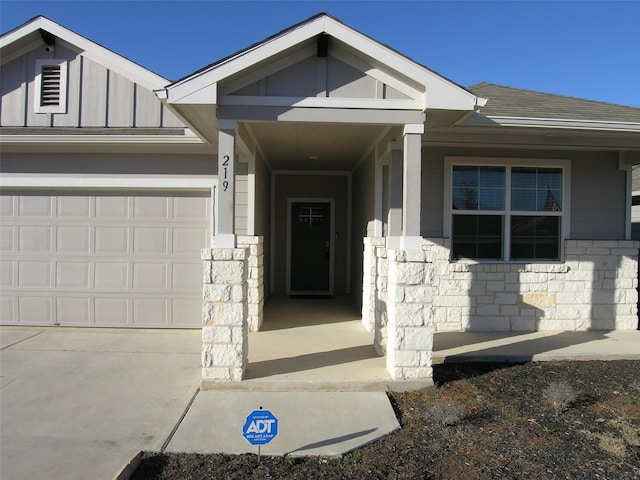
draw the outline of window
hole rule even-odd
[[[34,98],[34,107],[36,113],[66,113],[67,93],[67,60],[45,59],[43,60],[36,60],[36,86]]]
[[[478,161],[447,159],[447,171],[451,178],[447,183],[450,189],[447,193],[450,212],[444,216],[451,222],[444,227],[451,235],[452,260],[467,259],[495,261],[509,260],[514,261],[560,260],[565,218],[563,203],[565,197],[568,161],[533,161],[541,166],[521,165],[512,160],[501,165],[482,165]]]

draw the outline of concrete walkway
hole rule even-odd
[[[331,312],[325,303],[325,314],[330,313],[335,322],[324,326],[317,316],[297,312],[298,324],[272,322],[250,338],[249,380],[241,383],[247,391],[200,391],[200,330],[140,330],[0,327],[0,479],[110,479],[120,472],[124,463],[141,450],[240,453],[257,451],[240,434],[247,414],[262,405],[280,419],[279,436],[261,450],[266,454],[317,455],[337,455],[399,428],[385,391],[392,384],[384,368],[384,359],[373,354],[370,334],[362,331],[356,313]],[[435,337],[434,362],[481,360],[640,359],[640,331],[619,332],[544,332],[520,334],[437,333]],[[316,384],[327,390],[309,392]],[[351,383],[351,390],[378,390],[374,391],[342,391]]]

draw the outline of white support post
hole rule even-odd
[[[218,177],[217,200],[218,214],[216,238],[216,248],[235,248],[236,244],[235,233],[235,151],[236,121],[219,120],[218,123],[219,134],[218,159]]]
[[[402,248],[405,250],[413,250],[421,248],[422,240],[420,235],[421,205],[421,137],[424,132],[424,124],[409,124],[404,126],[403,137],[404,142],[403,157],[403,199],[402,204],[403,208],[402,237]]]

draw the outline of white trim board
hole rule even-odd
[[[81,189],[85,188],[116,189],[120,188],[140,190],[149,189],[209,190],[217,185],[217,178],[183,178],[148,176],[128,176],[124,177],[106,176],[64,175],[44,175],[20,174],[16,175],[4,174],[0,178],[0,188],[68,188]]]

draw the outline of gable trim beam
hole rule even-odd
[[[259,107],[225,105],[218,108],[218,118],[242,121],[280,121],[303,122],[334,123],[350,123],[384,125],[400,125],[424,123],[425,116],[423,112],[414,110],[388,110],[319,108],[297,107]]]
[[[276,106],[299,107],[324,108],[328,107],[333,108],[377,109],[409,110],[415,110],[422,111],[422,104],[413,100],[398,100],[355,98],[307,97],[282,97],[260,96],[244,96],[229,95],[220,98],[219,105],[258,106]]]

